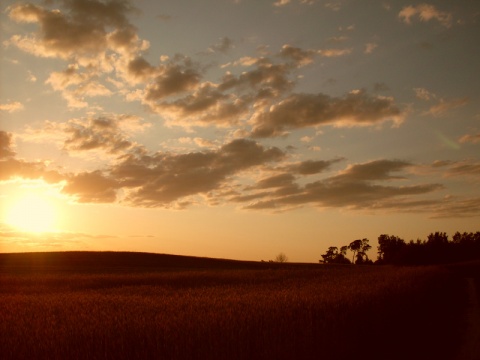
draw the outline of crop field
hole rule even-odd
[[[297,266],[271,266],[267,264],[253,268],[170,269],[150,267],[129,272],[127,268],[97,267],[95,271],[76,271],[50,267],[47,271],[34,268],[0,267],[0,353],[2,359],[347,359],[454,359],[462,342],[465,320],[465,287],[461,280],[442,267],[407,267],[335,265]]]

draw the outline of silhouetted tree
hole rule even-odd
[[[445,232],[435,232],[428,235],[426,240],[412,240],[407,244],[401,239],[395,236],[385,235],[380,235],[378,239],[378,258],[377,263],[395,264],[418,265],[458,262],[470,260],[480,259],[480,232],[472,233],[465,233],[455,232],[451,242]]]
[[[356,264],[364,264],[371,263],[371,262],[368,257],[367,252],[367,251],[371,249],[371,247],[369,244],[369,240],[365,238],[361,240],[361,245],[360,249],[357,253],[357,257]]]
[[[288,262],[288,257],[282,252],[278,254],[275,259],[275,262],[281,263],[285,263]]]
[[[339,251],[337,247],[331,247],[328,248],[327,252],[321,256],[324,260],[319,262],[330,263],[344,264],[348,264],[351,262],[345,257],[348,247],[346,246],[342,246]]]
[[[368,257],[366,253],[366,252],[372,247],[368,244],[369,240],[365,238],[363,239],[359,239],[355,240],[349,244],[348,248],[353,252],[353,258],[352,262],[356,264],[361,264],[368,260]]]
[[[396,236],[392,235],[383,234],[378,237],[378,262],[383,263],[390,264],[399,262],[406,247],[406,244],[404,240]]]
[[[353,252],[353,256],[352,261],[354,264],[356,255],[360,250],[362,245],[362,240],[358,239],[353,241],[348,245],[348,248]]]
[[[428,235],[427,240],[427,244],[435,246],[441,246],[447,244],[449,240],[448,239],[448,235],[444,232],[436,232]]]

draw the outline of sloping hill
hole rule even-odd
[[[132,252],[106,252],[72,251],[70,252],[46,252],[12,253],[0,254],[0,272],[17,273],[75,272],[130,272],[161,271],[187,269],[255,269],[276,265],[259,262],[209,258],[163,254]]]

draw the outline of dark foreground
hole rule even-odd
[[[348,266],[276,264],[179,257],[164,255],[125,253],[45,253],[41,254],[0,254],[0,353],[2,359],[420,359],[457,359],[467,335],[469,296],[466,277],[478,284],[479,264],[438,267]]]

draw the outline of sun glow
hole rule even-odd
[[[15,199],[8,208],[6,214],[5,222],[9,225],[21,231],[36,233],[47,232],[51,232],[56,230],[57,222],[57,210],[53,202],[45,195],[34,193],[27,193]]]

